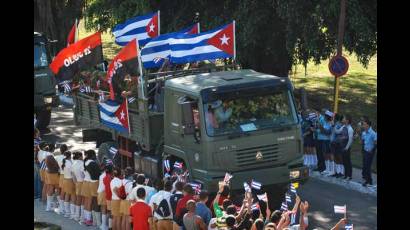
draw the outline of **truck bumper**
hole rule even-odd
[[[237,190],[244,189],[243,182],[250,182],[252,179],[262,184],[262,186],[267,186],[281,184],[286,184],[292,182],[299,182],[303,184],[308,180],[309,176],[309,169],[304,166],[291,168],[286,165],[283,166],[258,169],[235,172],[231,173],[233,177],[230,182],[230,186],[232,190]],[[218,190],[218,182],[223,180],[226,172],[207,172],[200,170],[194,170],[194,179],[197,181],[202,183],[209,191],[213,192]],[[295,177],[291,179],[291,173]]]

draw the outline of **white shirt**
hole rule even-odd
[[[153,211],[154,209],[154,204],[156,204],[158,206],[163,199],[166,199],[169,207],[170,209],[170,215],[166,217],[163,217],[158,214],[155,211],[153,216],[160,220],[163,219],[172,219],[173,215],[172,214],[172,209],[170,203],[170,197],[172,194],[173,193],[164,190],[160,190],[160,191],[152,196],[149,203]]]
[[[354,131],[350,124],[347,126],[348,130],[348,138],[349,136],[348,142],[345,148],[346,150],[350,148],[352,144],[353,140]]]
[[[71,160],[66,160],[65,162],[65,166],[63,170],[64,178],[65,179],[72,179],[72,166],[73,164]]]
[[[39,162],[42,162],[48,155],[52,155],[50,152],[42,150],[39,150],[38,154],[38,158]]]
[[[84,176],[84,181],[93,182],[97,182],[97,180],[92,180],[90,175],[88,171],[86,170],[84,170],[85,178]],[[86,161],[85,166],[88,166],[93,160],[90,159]]]
[[[122,182],[124,185],[126,194],[127,194],[126,200],[131,200],[132,196],[133,185],[132,181],[127,179],[123,179]]]
[[[97,193],[101,193],[105,191],[105,187],[103,183],[103,180],[106,175],[106,173],[104,172],[100,175],[99,180],[99,185],[97,191]]]
[[[73,163],[72,167],[72,171],[74,175],[77,182],[82,182],[84,180],[85,174],[84,169],[84,165],[82,160],[74,160]]]
[[[140,187],[144,188],[146,193],[146,197],[148,197],[149,191],[152,191],[148,188],[152,188],[151,187],[144,185],[137,184],[136,187],[133,188],[130,195],[130,199],[132,200],[136,200],[138,199],[137,194],[138,187],[139,189]]]
[[[121,187],[122,183],[121,179],[120,179],[116,177],[115,177],[111,180],[110,185],[110,186],[112,194],[112,200],[120,200],[120,199],[116,194],[114,191],[114,188],[120,189],[118,188]]]
[[[61,155],[54,155],[54,157],[57,162],[59,166],[59,173],[62,174],[62,162],[65,157],[66,156],[59,154]]]

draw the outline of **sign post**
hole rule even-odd
[[[339,85],[339,77],[343,75],[347,72],[348,68],[348,63],[346,59],[342,55],[343,39],[344,33],[344,29],[346,10],[346,0],[341,0],[340,9],[339,23],[338,34],[338,41],[337,52],[336,56],[331,59],[329,63],[329,69],[331,73],[335,76],[334,97],[334,112],[337,113],[338,111],[338,107]],[[343,61],[339,61],[343,59],[345,60],[345,65],[341,65]]]

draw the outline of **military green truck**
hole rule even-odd
[[[49,67],[50,62],[53,55],[53,49],[51,49],[49,40],[42,34],[38,32],[34,32],[34,113],[36,114],[37,122],[37,127],[41,131],[45,131],[50,122],[51,116],[51,108],[57,106],[59,102],[58,97],[56,91],[56,80],[54,75],[51,71]]]
[[[190,179],[201,184],[212,193],[218,190],[218,181],[222,181],[227,171],[233,175],[230,183],[233,190],[243,191],[243,182],[253,179],[263,185],[264,189],[273,192],[284,191],[291,181],[306,181],[309,173],[302,160],[302,136],[294,99],[292,85],[288,78],[282,78],[246,69],[240,70],[217,71],[203,70],[176,71],[145,76],[144,84],[156,83],[163,86],[162,97],[156,97],[163,106],[163,111],[154,111],[149,109],[149,99],[141,97],[147,95],[147,87],[141,87],[138,101],[129,105],[129,115],[130,133],[119,133],[100,123],[98,104],[94,97],[79,93],[74,96],[75,114],[79,123],[83,126],[83,141],[97,141],[99,160],[104,157],[112,158],[110,147],[118,149],[119,163],[123,168],[129,166],[151,177],[164,176],[163,160],[170,159],[171,169],[175,161],[182,162],[188,171]]]

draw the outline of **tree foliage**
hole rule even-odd
[[[310,60],[319,63],[334,54],[336,50],[340,0],[244,0],[240,1],[226,0],[176,0],[172,1],[162,0],[151,1],[145,0],[95,0],[90,2],[86,10],[87,27],[96,29],[99,25],[103,31],[107,31],[128,18],[158,10],[161,10],[161,34],[175,31],[192,24],[196,12],[200,12],[201,31],[206,31],[236,19],[237,58],[242,67],[286,77],[293,64],[300,63],[305,64]],[[377,4],[376,0],[347,0],[347,12],[345,25],[344,46],[347,51],[356,53],[360,62],[366,66],[371,58],[377,51],[377,17],[376,12]]]
[[[75,19],[79,19],[82,15],[83,10],[85,2],[85,0],[57,0],[59,1],[51,0],[34,0],[34,30],[37,32],[41,32],[45,34],[50,39],[58,41],[56,47],[58,51],[67,45],[67,37],[71,28],[75,22]]]

